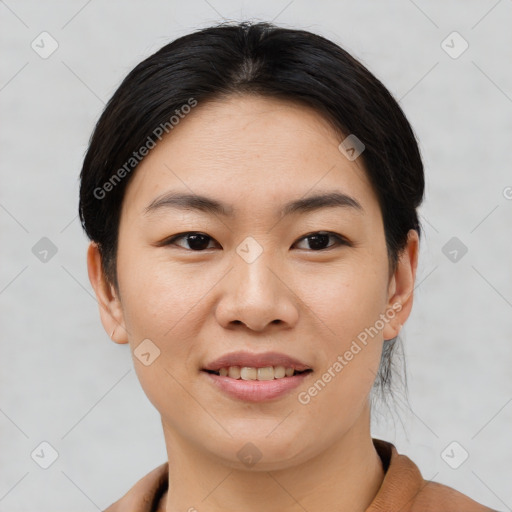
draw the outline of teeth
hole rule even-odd
[[[294,376],[295,370],[292,368],[286,368],[283,366],[271,366],[259,368],[251,367],[246,367],[232,366],[230,367],[220,368],[218,372],[220,376],[229,376],[230,378],[246,380],[255,380],[264,381]]]
[[[242,380],[257,380],[257,369],[252,367],[242,367],[240,371]]]
[[[265,367],[261,368],[257,368],[257,380],[273,380],[274,378],[274,368],[272,367]]]
[[[281,366],[277,366],[275,367],[274,368],[274,378],[281,378],[285,377],[286,373],[286,371],[285,367]]]
[[[228,368],[228,375],[230,378],[239,379],[241,375],[241,372],[240,367],[236,366],[233,366]]]

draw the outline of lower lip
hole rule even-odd
[[[231,397],[245,401],[254,402],[266,401],[278,398],[284,395],[300,385],[311,372],[306,372],[289,377],[264,381],[252,380],[235,379],[225,376],[210,373],[202,371],[210,380],[217,387]]]

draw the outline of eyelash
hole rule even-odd
[[[297,240],[295,243],[314,237],[316,235],[326,235],[336,240],[334,244],[328,246],[322,249],[312,250],[314,249],[309,249],[310,252],[322,252],[332,248],[336,246],[352,246],[352,244],[345,238],[339,234],[327,231],[316,231],[318,232],[313,232],[306,235]],[[190,235],[201,235],[210,239],[211,240],[215,240],[207,234],[200,232],[186,232],[174,236],[166,240],[161,244],[165,246],[174,245],[176,241],[182,238],[185,238]],[[177,246],[183,249],[192,251],[193,252],[204,252],[209,249],[195,250],[189,249],[179,246]]]

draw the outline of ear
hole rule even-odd
[[[387,317],[391,319],[386,324],[383,331],[384,340],[388,340],[396,337],[409,316],[412,308],[413,296],[419,252],[419,237],[416,230],[412,229],[408,232],[408,238],[406,246],[400,255],[397,267],[389,282],[388,291]]]
[[[111,338],[114,342],[122,344],[128,343],[128,339],[121,304],[114,286],[109,283],[104,274],[100,251],[98,246],[95,242],[91,242],[88,248],[87,257],[88,276],[95,293],[99,307],[100,316],[104,329]]]

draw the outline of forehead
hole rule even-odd
[[[269,208],[319,191],[334,190],[356,197],[366,211],[376,213],[377,201],[360,158],[350,162],[337,148],[344,137],[314,109],[296,103],[258,96],[235,96],[198,105],[177,124],[150,152],[139,165],[126,190],[123,205],[123,215],[128,210],[143,214],[149,203],[163,193],[171,190],[222,198],[224,203],[250,208]]]

